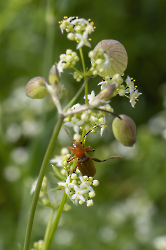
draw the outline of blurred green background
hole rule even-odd
[[[124,113],[132,117],[137,125],[137,144],[132,148],[125,148],[113,138],[110,122],[101,139],[98,134],[88,135],[87,144],[96,149],[94,156],[100,155],[100,160],[113,155],[123,155],[126,160],[116,160],[102,164],[96,163],[97,173],[95,177],[101,182],[97,189],[93,207],[69,205],[73,207],[69,212],[64,212],[51,249],[69,250],[78,249],[110,249],[119,250],[166,249],[166,41],[166,0],[115,0],[109,1],[89,0],[46,0],[8,0],[0,2],[0,74],[1,86],[0,97],[1,101],[0,108],[1,127],[0,158],[0,250],[17,249],[19,243],[23,245],[27,220],[32,198],[30,194],[31,185],[37,177],[43,157],[57,119],[56,111],[49,96],[43,100],[31,100],[25,96],[25,85],[32,78],[36,76],[42,76],[47,78],[49,70],[53,63],[59,61],[59,55],[69,48],[76,51],[76,44],[66,39],[66,34],[61,33],[58,23],[65,16],[77,16],[92,20],[97,28],[91,36],[91,44],[93,49],[99,41],[106,39],[114,39],[119,41],[123,44],[127,51],[129,59],[125,77],[129,76],[134,78],[139,91],[143,93],[133,109],[127,98],[117,97],[112,100],[111,104],[116,113]],[[33,242],[43,239],[44,232],[49,214],[49,209],[45,209],[39,202],[34,222],[31,245],[32,249]],[[75,82],[67,69],[62,76],[62,81],[66,88],[71,90],[63,102],[63,105],[72,98],[73,94],[79,89],[80,83]],[[68,146],[71,142],[62,129],[54,154],[60,154],[60,148]],[[90,83],[89,90],[99,91],[97,84],[102,80],[98,77],[93,79]],[[50,189],[56,186],[55,180],[49,175],[52,167],[48,166],[47,176],[49,180]],[[90,66],[89,59],[85,57],[86,67]],[[90,49],[84,48],[85,55]],[[83,102],[82,96],[78,102]]]

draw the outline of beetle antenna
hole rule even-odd
[[[117,114],[113,112],[103,109],[99,108],[95,108],[95,110],[102,111],[110,114],[114,116],[119,118],[121,120],[123,119]]]
[[[98,128],[98,127],[102,125],[103,124],[98,124],[100,125],[95,125],[93,128],[93,129],[89,130],[79,141],[80,141],[84,138],[91,132],[93,131],[94,128]]]
[[[65,130],[66,132],[73,142],[75,142],[75,141],[71,136],[65,128]]]

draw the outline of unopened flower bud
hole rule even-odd
[[[46,96],[48,92],[47,91],[46,85],[48,84],[45,78],[41,77],[35,77],[33,78],[27,83],[26,88],[26,95],[31,98],[36,99],[42,99]]]
[[[42,202],[44,206],[50,206],[50,202],[47,198],[43,198],[45,199],[42,199]]]
[[[59,72],[56,66],[57,65],[53,65],[49,73],[49,83],[52,84],[58,84],[60,81]]]
[[[133,146],[136,141],[136,126],[134,121],[128,116],[124,114],[118,116],[120,116],[120,118],[116,117],[113,122],[112,125],[113,133],[116,139],[125,146]]]
[[[108,85],[104,88],[103,88],[101,92],[100,92],[102,96],[103,99],[105,100],[109,100],[111,97],[116,88],[116,84],[114,83]]]

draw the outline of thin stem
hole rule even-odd
[[[50,230],[53,217],[54,213],[54,209],[51,209],[50,216],[47,226],[44,238],[44,245],[42,249],[44,250],[46,245],[46,242],[48,238]]]
[[[85,64],[83,55],[82,50],[82,48],[79,49],[81,58],[82,64],[84,75],[85,75],[86,70],[85,69]],[[89,103],[88,102],[88,84],[86,84],[85,87],[85,104]],[[84,81],[86,80],[86,76],[84,76]]]
[[[51,230],[49,234],[48,240],[45,245],[45,249],[43,250],[48,250],[52,241],[53,237],[58,225],[60,218],[62,212],[67,198],[67,193],[66,195],[65,190],[59,207],[59,208],[57,212],[57,214],[53,224]]]
[[[56,21],[55,12],[55,1],[53,0],[47,0],[46,5],[46,13],[45,17],[46,21],[46,35],[44,52],[43,69],[43,73],[44,77],[47,77],[48,73],[50,68],[53,63],[53,55],[54,45],[55,31],[56,33],[55,25]]]
[[[55,128],[49,144],[47,149],[45,155],[41,168],[39,175],[38,180],[33,198],[31,208],[29,217],[27,227],[25,239],[24,246],[24,250],[28,250],[29,248],[29,246],[31,234],[33,222],[36,208],[42,183],[47,165],[48,163],[53,149],[57,138],[60,130],[63,123],[63,117],[60,116]]]
[[[68,108],[69,108],[75,103],[76,99],[77,99],[84,88],[86,84],[90,78],[91,77],[87,77],[85,81],[84,82],[81,87],[73,98],[64,109],[65,112]]]

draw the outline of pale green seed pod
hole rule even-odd
[[[103,99],[105,100],[109,100],[111,97],[116,88],[116,83],[112,83],[108,85],[103,89],[102,89],[100,93]]]
[[[51,85],[54,84],[58,84],[60,81],[59,72],[56,66],[57,65],[53,65],[49,73],[49,82]]]
[[[109,76],[111,79],[115,74],[119,74],[122,75],[126,69],[127,68],[128,58],[127,53],[123,45],[119,42],[115,40],[110,39],[108,40],[103,40],[100,42],[99,42],[95,48],[96,49],[102,49],[107,55],[109,59],[110,65],[104,68],[102,72],[99,74],[103,77]]]
[[[46,86],[47,82],[45,78],[41,77],[35,77],[33,78],[27,83],[26,88],[26,95],[31,98],[36,99],[43,99],[47,94],[48,93],[47,90]]]
[[[112,125],[112,127],[113,133],[115,137],[119,142],[125,146],[129,146],[132,147],[136,141],[136,125],[134,121],[128,116],[124,114],[119,115],[120,118],[116,117],[113,122]]]

